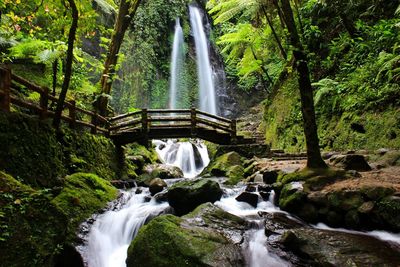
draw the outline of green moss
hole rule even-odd
[[[283,188],[280,195],[279,200],[279,206],[284,210],[291,211],[295,211],[304,204],[304,201],[307,194],[302,190],[292,188],[294,187],[290,184],[286,184]]]
[[[63,134],[60,141],[66,158],[65,164],[68,168],[68,173],[82,172],[93,173],[105,179],[110,180],[116,179],[119,175],[120,159],[117,149],[111,141],[103,136],[99,135],[93,135],[86,132],[82,132],[80,133],[72,131],[68,129],[64,129]]]
[[[67,224],[67,218],[50,202],[51,194],[45,190],[35,190],[28,186],[23,184],[4,172],[0,172],[0,250],[1,266],[19,267],[20,266],[54,266],[54,257],[59,251],[65,240]]]
[[[278,178],[278,182],[285,184],[296,181],[307,181],[307,185],[314,186],[323,186],[327,184],[335,181],[338,179],[342,179],[346,177],[346,172],[342,170],[332,168],[320,169],[315,169],[305,168],[299,171],[287,174],[283,173],[279,174]]]
[[[378,215],[392,231],[396,231],[396,232],[400,231],[400,197],[390,196],[392,197],[387,197],[383,199],[377,203],[377,208],[376,212]]]
[[[222,155],[218,157],[213,161],[211,162],[204,172],[211,173],[212,175],[219,176],[226,176],[228,172],[229,168],[230,168],[237,165],[241,166],[242,165],[242,161],[241,157],[238,153],[234,152],[230,152]]]
[[[57,140],[54,130],[48,122],[38,120],[22,114],[14,113],[0,113],[0,169],[12,174],[15,178],[35,187],[50,187],[62,185],[62,178],[66,173],[63,163],[65,159],[60,145]]]
[[[147,149],[146,147],[137,143],[131,143],[126,146],[126,150],[125,152],[127,156],[133,155],[134,156],[142,156],[144,161],[144,163],[148,163],[150,164],[155,163],[159,160],[156,151],[152,148]]]
[[[68,229],[70,237],[74,235],[78,225],[92,214],[105,207],[108,202],[116,198],[117,194],[117,190],[107,181],[100,178],[96,174],[81,173],[77,173],[66,177],[65,185],[60,194],[51,201],[59,210],[62,213],[69,219],[69,225]]]
[[[157,266],[161,267],[178,266],[209,266],[206,259],[215,252],[221,244],[227,243],[226,239],[221,235],[203,230],[199,228],[188,228],[180,226],[182,219],[171,215],[164,215],[154,219],[147,225],[141,228],[137,236],[131,244],[128,251],[128,255],[127,266]]]
[[[243,167],[239,165],[234,165],[236,166],[233,166],[228,169],[226,174],[228,178],[228,180],[224,182],[224,184],[229,185],[235,185],[239,182],[244,178],[244,171]]]

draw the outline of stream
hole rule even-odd
[[[84,238],[86,243],[78,248],[85,262],[85,266],[92,267],[124,267],[127,256],[127,250],[132,240],[137,234],[140,228],[153,218],[162,214],[172,213],[168,202],[157,202],[154,197],[151,197],[148,188],[137,187],[127,190],[121,190],[119,199],[115,200],[109,211],[97,216],[88,234]],[[226,187],[221,182],[222,178],[215,178],[223,189],[224,193],[220,201],[213,203],[227,212],[243,218],[252,224],[252,228],[245,232],[241,246],[246,266],[257,267],[294,266],[281,257],[268,250],[268,238],[265,234],[264,223],[265,218],[259,216],[260,212],[272,213],[281,213],[294,221],[298,220],[280,209],[275,204],[275,194],[272,190],[269,199],[265,201],[259,194],[257,208],[243,202],[239,202],[235,198],[246,190],[246,185],[240,184],[234,187]],[[199,172],[199,167],[192,162],[202,162],[204,168],[203,162],[209,160],[206,147],[201,144],[185,142],[184,144],[156,141],[157,150],[164,161],[174,153],[176,159],[170,161],[177,164],[180,162],[195,169],[186,169],[184,174],[190,177]],[[360,235],[366,235],[400,245],[400,235],[382,231],[360,232],[343,229],[334,229],[322,224],[310,226],[315,229],[343,232]],[[168,187],[174,183],[188,178],[166,180]],[[201,157],[201,159],[180,160],[180,159],[195,156]],[[188,151],[198,148],[201,152]]]

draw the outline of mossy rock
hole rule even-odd
[[[226,175],[228,178],[229,179],[225,181],[224,184],[229,185],[235,185],[239,182],[244,178],[244,170],[242,166],[240,165],[234,165],[236,166],[229,167],[226,173]]]
[[[137,143],[131,143],[126,146],[125,150],[125,154],[127,157],[131,157],[131,156],[135,157],[139,156],[141,158],[137,158],[137,160],[144,161],[142,162],[143,166],[146,164],[152,164],[158,162],[159,160],[158,156],[155,150],[151,147],[152,148],[147,148],[144,146]]]
[[[68,227],[69,237],[73,237],[78,226],[81,222],[88,218],[93,214],[106,206],[108,202],[116,198],[117,196],[117,189],[114,187],[107,181],[94,174],[84,173],[77,173],[66,177],[65,185],[62,190],[51,202],[62,213],[69,219],[69,225]]]
[[[68,221],[66,216],[57,209],[50,201],[51,195],[49,191],[45,190],[36,190],[28,186],[23,184],[4,172],[0,172],[0,265],[13,267],[28,266],[54,266],[55,258],[65,241],[67,225]]]
[[[147,225],[141,228],[138,234],[131,244],[128,250],[127,266],[141,266],[145,267],[150,266],[166,267],[173,266],[194,266],[198,267],[213,266],[243,266],[243,258],[239,244],[233,243],[232,239],[225,236],[231,233],[224,232],[227,228],[230,231],[236,231],[240,235],[245,229],[245,222],[240,218],[230,214],[220,209],[209,203],[202,205],[191,213],[181,218],[170,215],[166,215],[160,216],[154,219]]]
[[[279,201],[279,206],[284,210],[291,212],[298,211],[301,206],[304,205],[306,199],[307,193],[304,191],[303,182],[294,182],[284,185],[280,194]]]
[[[348,178],[348,174],[343,170],[333,168],[315,169],[305,168],[299,171],[291,173],[280,173],[278,177],[277,181],[283,183],[281,184],[286,184],[291,182],[300,181],[305,181],[307,187],[308,185],[311,189],[318,190],[322,188],[326,185],[333,183],[336,181]]]
[[[216,176],[227,176],[227,171],[228,173],[229,168],[237,165],[242,166],[242,160],[240,155],[236,152],[229,152],[218,157],[213,161],[208,166],[205,171],[210,174]]]
[[[399,232],[400,230],[400,197],[394,196],[390,196],[383,199],[377,203],[376,208],[374,211],[378,216],[386,227],[387,227],[392,231]]]
[[[208,202],[213,202],[218,201],[221,197],[223,192],[218,183],[214,181],[208,179],[199,179],[179,182],[170,187],[168,191],[168,201],[172,208],[173,207],[177,215],[183,215],[188,213],[195,209],[198,205]]]

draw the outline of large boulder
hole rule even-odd
[[[174,184],[168,191],[168,201],[170,206],[174,208],[176,214],[180,216],[188,213],[194,209],[201,204],[208,202],[214,202],[220,199],[223,193],[223,192],[218,183],[214,181],[206,179],[197,179],[195,180],[185,181]]]
[[[334,156],[330,158],[330,163],[337,167],[342,168],[346,170],[367,171],[369,171],[373,168],[371,168],[363,155],[352,154],[348,154],[346,155],[342,155]]]
[[[151,164],[144,167],[144,173],[139,176],[136,180],[138,185],[143,186],[149,186],[151,181],[156,178],[166,179],[181,178],[183,177],[183,173],[181,169],[175,166],[164,164]]]
[[[162,179],[166,179],[181,178],[183,177],[183,173],[181,169],[178,167],[166,164],[150,164],[152,165],[147,165],[144,170],[153,177],[158,177]]]
[[[228,171],[230,167],[237,165],[241,166],[242,164],[242,160],[240,155],[236,152],[229,152],[218,157],[212,162],[210,164],[207,168],[206,171],[212,175],[215,176],[227,176]]]
[[[161,216],[154,219],[140,230],[137,236],[132,242],[128,250],[128,256],[126,262],[128,267],[135,266],[141,266],[145,267],[150,266],[166,267],[173,266],[193,266],[197,267],[222,266],[244,266],[244,259],[240,245],[244,231],[248,228],[247,223],[242,219],[226,212],[215,206],[210,203],[206,203],[197,208],[195,211],[181,218],[170,215]]]
[[[156,178],[152,180],[149,185],[149,190],[152,196],[153,196],[158,193],[162,191],[163,191],[163,189],[167,187],[167,185],[165,181],[159,178]]]
[[[391,246],[390,244],[370,236],[354,234],[336,231],[324,230],[308,228],[298,228],[285,232],[280,241],[285,246],[286,250],[292,251],[299,257],[305,261],[307,266],[397,266],[400,261],[400,251],[399,247]]]
[[[235,198],[237,201],[241,202],[245,202],[254,207],[257,207],[258,201],[258,195],[254,193],[248,192],[245,191]]]

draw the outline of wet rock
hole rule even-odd
[[[165,190],[164,191],[157,193],[153,196],[154,198],[154,200],[155,198],[157,202],[164,202],[168,201],[168,192],[169,191]]]
[[[307,224],[293,217],[290,217],[285,213],[278,212],[274,213],[263,212],[259,212],[259,215],[265,218],[264,225],[266,235],[269,236],[273,234],[282,234],[289,229],[294,229],[302,227],[308,227]]]
[[[379,148],[381,149],[376,150],[376,154],[381,155],[381,156],[387,153],[388,151],[389,153],[389,149],[383,148]]]
[[[127,189],[132,188],[136,186],[135,180],[131,179],[129,180],[112,180],[111,183],[114,186],[119,189]]]
[[[167,186],[166,182],[159,178],[156,178],[152,180],[149,185],[149,190],[152,196],[153,196],[158,193],[164,190]]]
[[[379,240],[370,236],[353,234],[335,231],[322,230],[309,228],[298,228],[286,232],[281,238],[281,242],[285,247],[307,262],[309,266],[397,266],[400,261],[400,252],[399,247],[395,247],[385,242]]]
[[[337,167],[342,168],[346,170],[367,171],[369,171],[372,169],[367,162],[364,156],[362,155],[352,154],[348,154],[346,155],[340,155],[333,157],[330,159],[330,163]]]
[[[218,176],[227,176],[228,169],[231,167],[238,165],[238,166],[242,166],[242,161],[241,157],[238,153],[234,152],[229,152],[218,157],[212,162],[210,164],[206,169],[206,172],[211,173],[211,175]]]
[[[257,186],[253,184],[248,184],[245,190],[247,192],[257,192]]]
[[[258,185],[258,187],[257,188],[260,195],[264,200],[268,200],[271,192],[273,190],[273,186],[271,185]]]
[[[242,219],[226,212],[209,203],[202,205],[191,213],[181,218],[170,215],[161,216],[154,219],[147,225],[142,228],[137,236],[132,242],[128,250],[127,266],[199,266],[244,266],[244,257],[240,245],[244,231],[248,228],[247,223]]]
[[[377,215],[389,229],[389,230],[393,231],[398,232],[400,231],[400,197],[398,196],[390,196],[383,199],[377,203],[376,211],[375,212]]]
[[[147,165],[144,170],[148,174],[153,178],[169,179],[178,178],[182,178],[183,174],[182,170],[175,166],[173,166],[165,164],[153,164],[151,165]]]
[[[263,182],[267,184],[272,184],[276,182],[278,177],[278,172],[276,171],[266,171],[264,172],[263,173]]]
[[[84,263],[81,255],[76,249],[74,246],[68,244],[63,247],[61,251],[56,257],[55,261],[56,261],[54,266],[57,267],[72,267],[70,266],[79,267],[84,267]]]
[[[218,183],[214,181],[206,179],[197,179],[195,180],[185,181],[174,184],[168,191],[168,201],[170,205],[174,208],[177,215],[183,215],[188,213],[194,209],[201,204],[208,202],[214,202],[220,199],[223,193],[223,192]]]
[[[253,193],[248,192],[244,192],[235,198],[235,199],[240,202],[245,202],[249,204],[254,207],[257,207],[258,199],[258,195]]]
[[[228,177],[228,181],[227,179],[224,184],[231,185],[235,185],[243,179],[244,177],[243,167],[239,165],[235,165],[230,167],[227,169],[226,176]]]
[[[373,201],[367,201],[369,202],[365,202],[358,208],[358,212],[364,214],[366,214],[371,213],[374,208],[375,205]]]

